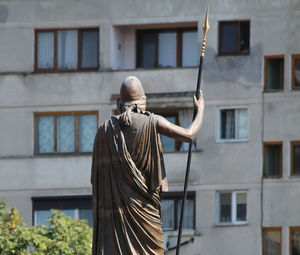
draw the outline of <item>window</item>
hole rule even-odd
[[[219,55],[237,55],[250,54],[250,21],[221,21],[219,24]]]
[[[92,214],[92,201],[91,196],[86,196],[70,197],[36,197],[32,198],[33,206],[33,225],[37,226],[41,224],[48,226],[47,218],[51,215],[51,210],[53,209],[60,210],[65,213],[65,215],[73,217],[75,219],[85,219],[91,228],[93,223]]]
[[[57,30],[59,29],[36,30],[35,33],[36,46],[35,53],[35,71],[56,71],[79,70],[97,69],[99,65],[99,29],[89,28],[85,29],[65,29]]]
[[[300,253],[300,227],[290,227],[290,255],[299,255]]]
[[[291,144],[291,175],[294,176],[299,176],[300,174],[300,141],[292,141]]]
[[[262,233],[263,231],[263,255],[281,255],[281,238],[282,240],[281,228],[279,227],[272,227],[268,228],[263,228]]]
[[[300,89],[300,55],[293,55],[292,58],[292,88],[295,89]]]
[[[197,66],[198,61],[198,57],[197,51],[198,47],[197,36],[197,32],[195,28],[188,29],[183,27],[182,29],[146,30],[137,30],[137,67],[147,68],[162,67],[180,67]]]
[[[222,141],[243,141],[248,140],[248,109],[244,108],[233,109],[231,108],[229,109],[220,109],[219,112],[219,128],[218,132],[219,132],[218,138]]]
[[[35,113],[35,151],[37,154],[50,153],[58,153],[91,152],[95,135],[97,130],[98,116],[98,112],[94,111],[89,112],[65,112],[59,113],[55,112],[45,113]]]
[[[182,193],[168,192],[170,193],[163,193],[161,205],[162,217],[162,227],[164,231],[169,230],[177,230],[179,226],[180,222],[180,218],[182,199]],[[185,207],[183,223],[183,229],[195,229],[195,192],[188,192]]]
[[[284,57],[282,56],[266,56],[265,59],[265,83],[264,87],[265,91],[274,91],[283,90],[284,78]]]
[[[264,143],[264,177],[281,177],[282,171],[282,143],[280,142],[273,142],[271,143]]]
[[[218,192],[217,195],[217,224],[243,224],[247,223],[247,192],[243,191],[238,191],[240,192]]]

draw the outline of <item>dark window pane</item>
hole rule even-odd
[[[250,22],[241,22],[240,25],[240,52],[243,53],[247,53],[249,52],[250,30]]]
[[[220,53],[236,53],[238,49],[237,41],[238,31],[238,27],[237,23],[231,23],[227,22],[229,23],[222,23],[220,29],[221,29],[220,36],[221,43],[220,46]]]
[[[231,214],[231,206],[232,202],[231,197],[232,197],[231,193],[222,193],[224,194],[220,194],[220,214],[219,221],[222,223],[229,223],[232,221]]]
[[[99,53],[98,55],[99,49],[99,31],[97,30],[85,30],[87,31],[82,31],[81,36],[82,36],[81,51],[81,67],[84,68],[97,68],[98,66],[98,59]]]
[[[291,232],[292,244],[292,248],[291,246],[292,254],[290,255],[300,255],[300,230],[294,230]]]
[[[88,225],[91,227],[93,227],[93,216],[92,209],[79,209],[79,218],[82,219],[87,220]]]
[[[161,139],[162,147],[164,152],[168,152],[175,151],[175,139],[162,135],[161,134]],[[174,116],[168,116],[166,117],[165,117],[168,121],[174,124],[176,124],[176,117]]]
[[[280,144],[276,145],[266,145],[265,150],[266,155],[265,156],[265,167],[264,172],[265,176],[277,176],[281,175],[281,157],[282,145],[278,145]]]
[[[237,215],[236,217],[237,221],[246,221],[247,219],[247,194],[245,193],[239,193],[236,195],[237,207]]]
[[[269,230],[264,232],[264,255],[280,255],[281,253],[281,232],[278,230]]]
[[[293,174],[300,174],[300,145],[293,145]]]
[[[138,33],[138,44],[139,48],[138,55],[138,60],[140,67],[149,68],[155,67],[155,63],[156,43],[156,33],[153,31],[142,31]]]
[[[283,87],[283,58],[275,58],[273,59],[268,59],[267,62],[267,89],[271,90],[275,90],[282,89]]]
[[[299,58],[295,58],[294,61],[294,87],[299,88],[300,88],[300,56]]]
[[[234,139],[235,137],[235,110],[221,110],[221,139]]]

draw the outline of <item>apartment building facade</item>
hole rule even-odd
[[[300,178],[300,99],[300,47],[297,43],[300,38],[300,4],[294,0],[237,1],[233,0],[188,1],[82,0],[73,1],[35,0],[1,0],[0,6],[0,197],[8,200],[8,206],[18,208],[28,224],[45,223],[51,209],[60,209],[72,217],[86,219],[92,225],[90,171],[92,143],[98,126],[116,112],[120,85],[126,76],[135,75],[141,79],[148,99],[148,109],[164,116],[170,121],[186,127],[191,121],[193,109],[192,97],[196,84],[199,57],[202,41],[202,29],[206,8],[210,5],[210,22],[203,73],[202,88],[206,102],[203,126],[194,144],[181,252],[186,254],[233,255],[273,254],[292,255],[300,254],[299,240],[300,228]],[[187,145],[162,137],[169,189],[168,193],[163,195],[162,212],[166,254],[175,254],[179,214],[187,156]]]

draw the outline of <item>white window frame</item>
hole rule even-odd
[[[248,224],[248,192],[245,190],[241,191],[217,191],[216,194],[216,225],[244,225]],[[231,222],[221,222],[220,219],[221,208],[220,207],[220,195],[222,194],[231,194]],[[246,204],[247,208],[246,213],[246,220],[244,221],[238,221],[237,218],[237,204],[236,197],[237,199],[237,194],[246,194]]]
[[[249,126],[250,120],[249,115],[250,117],[249,111],[249,107],[247,106],[222,106],[217,108],[217,115],[216,138],[216,142],[248,142],[249,140]],[[236,110],[240,110],[242,109],[246,109],[247,111],[248,119],[247,134],[247,138],[241,138],[227,139],[221,138],[221,110],[235,110],[235,133],[235,137],[237,137],[237,133],[238,131],[236,119],[237,119],[237,112]]]

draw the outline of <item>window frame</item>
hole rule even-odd
[[[68,28],[65,27],[61,28],[43,28],[35,29],[34,34],[34,71],[38,73],[53,72],[67,72],[90,71],[94,71],[99,69],[100,63],[99,61],[100,49],[99,45],[100,43],[99,35],[100,37],[100,31],[99,27],[72,27]],[[76,69],[59,69],[58,66],[58,59],[57,61],[58,55],[58,31],[63,31],[66,30],[77,30],[77,60]],[[82,38],[82,32],[86,31],[98,31],[98,40],[97,67],[89,67],[87,68],[81,67],[82,62],[81,61],[81,56],[82,50],[81,52]],[[53,68],[38,68],[38,33],[42,33],[53,32],[53,42],[54,50],[53,55],[54,53],[53,60]]]
[[[289,229],[289,254],[292,255],[292,231],[297,230],[299,230],[300,232],[300,226],[290,226]]]
[[[282,177],[283,159],[283,152],[282,148],[283,146],[283,142],[281,141],[275,141],[273,142],[264,142],[263,145],[263,174],[264,178],[280,178]],[[279,167],[280,167],[280,174],[278,175],[267,175],[265,174],[266,170],[266,152],[267,146],[271,146],[274,145],[279,145],[281,146],[281,150],[280,154],[281,158],[281,163]]]
[[[294,172],[294,156],[293,158],[294,152],[294,145],[299,145],[300,147],[300,140],[294,140],[296,141],[291,141],[290,144],[290,175],[295,177],[299,177],[300,175],[300,173],[296,174]]]
[[[197,67],[197,65],[193,66],[183,67],[182,64],[182,33],[185,32],[194,32],[198,33],[198,28],[189,26],[190,27],[186,27],[164,28],[159,28],[141,29],[137,29],[135,33],[136,33],[136,69],[139,68],[146,69],[167,68],[182,68]],[[159,66],[159,55],[158,50],[159,46],[158,35],[161,32],[176,32],[176,66],[174,67],[169,67]],[[143,67],[141,64],[142,56],[141,52],[142,46],[141,39],[140,41],[141,34],[145,33],[146,32],[154,32],[155,34],[155,62],[154,67]],[[197,39],[197,44],[199,43]],[[199,52],[196,53],[199,54]]]
[[[170,200],[174,201],[174,220],[173,218],[174,224],[174,228],[172,229],[164,229],[162,228],[163,231],[177,231],[179,227],[178,225],[180,219],[178,213],[178,202],[182,201],[182,197],[183,193],[181,192],[163,192],[162,195],[161,202],[164,200]],[[187,194],[187,199],[193,200],[194,204],[193,217],[193,228],[188,230],[195,230],[196,222],[196,195],[195,191],[188,191]]]
[[[248,195],[248,190],[223,190],[219,191],[216,191],[216,214],[215,216],[216,226],[233,226],[238,225],[238,226],[242,225],[246,225],[248,224],[249,212],[248,208],[249,208],[248,204],[249,200]],[[220,207],[220,195],[222,194],[231,194],[231,222],[221,222],[220,219],[221,208]],[[237,202],[236,197],[237,199],[237,194],[246,194],[246,220],[244,221],[239,221],[235,218],[237,218]]]
[[[268,255],[266,253],[265,236],[266,233],[269,232],[279,231],[280,233],[280,255],[282,254],[282,228],[280,227],[263,227],[262,230],[263,248],[262,246],[263,250],[262,254],[264,255]]]
[[[300,90],[300,86],[298,87],[295,86],[295,59],[300,59],[300,54],[293,54],[292,57],[292,62],[291,64],[292,68],[291,72],[292,78],[292,90]]]
[[[285,59],[283,54],[281,55],[274,55],[264,56],[264,92],[282,92],[284,89],[284,81],[285,77],[284,75],[285,69],[284,65]],[[268,60],[272,60],[270,59],[282,59],[283,63],[282,77],[280,83],[283,83],[281,84],[279,89],[268,89],[268,64]]]
[[[64,155],[85,154],[90,154],[93,152],[81,152],[79,149],[79,116],[82,115],[95,114],[96,116],[96,126],[98,130],[99,126],[99,111],[97,110],[93,110],[89,111],[68,111],[46,112],[34,112],[34,155],[38,156],[43,155]],[[75,129],[75,138],[74,136],[75,142],[75,150],[72,152],[57,152],[57,117],[60,116],[64,116],[66,115],[74,115]],[[54,152],[44,153],[42,153],[38,152],[38,136],[37,119],[41,116],[53,116],[54,118]]]
[[[216,133],[216,138],[217,136],[216,142],[218,143],[229,142],[248,142],[250,138],[249,139],[250,134],[249,130],[250,124],[250,120],[249,107],[247,106],[220,106],[222,107],[217,107],[217,121],[216,123],[218,124],[216,128],[217,128]],[[235,127],[236,127],[237,124],[236,119],[236,110],[242,110],[240,109],[245,109],[247,110],[248,124],[247,128],[248,134],[247,138],[241,138],[227,139],[221,138],[221,111],[224,110],[235,110]],[[235,132],[235,136],[236,136],[237,128],[235,128]]]
[[[245,56],[250,55],[250,51],[251,47],[250,48],[251,36],[251,20],[249,19],[244,19],[240,20],[220,20],[218,23],[218,47],[218,55],[221,56]],[[235,52],[225,53],[221,51],[221,45],[223,40],[222,31],[222,25],[226,23],[232,23],[232,24],[236,23],[238,32],[236,40],[237,40],[237,49]],[[248,52],[243,53],[240,49],[240,24],[243,22],[249,22],[249,48]]]

